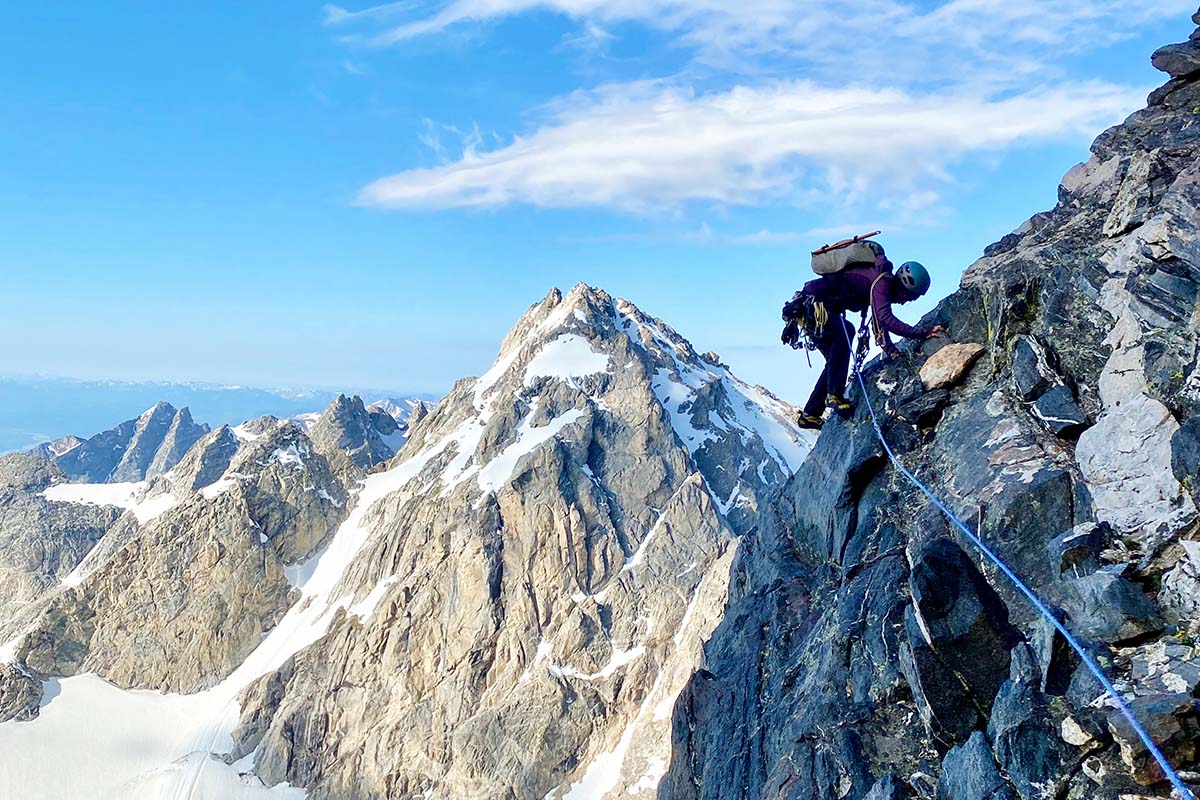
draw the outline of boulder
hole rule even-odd
[[[1061,380],[1051,367],[1046,349],[1031,336],[1020,336],[1013,347],[1011,368],[1018,395],[1022,401],[1030,402],[1038,398]]]
[[[1095,572],[1099,566],[1099,557],[1106,537],[1109,531],[1107,527],[1096,523],[1084,523],[1052,539],[1048,546],[1050,556],[1059,574],[1070,573],[1077,577]]]
[[[920,369],[920,378],[926,389],[937,389],[949,387],[961,381],[973,365],[987,349],[978,343],[955,343],[943,347],[931,356]]]
[[[877,782],[861,800],[908,800],[911,796],[904,784],[892,775],[888,775]]]
[[[1168,45],[1156,51],[1152,57],[1152,63],[1155,68],[1170,75],[1175,78],[1183,78],[1190,77],[1200,72],[1200,41],[1193,40],[1183,43]]]
[[[1016,800],[1016,796],[1000,774],[993,755],[983,734],[976,730],[967,743],[951,750],[944,758],[942,772],[937,785],[936,800]]]
[[[1011,677],[1001,688],[992,709],[988,727],[988,735],[998,761],[1020,796],[1027,798],[1042,796],[1040,787],[1053,786],[1057,777],[1067,771],[1067,754],[1049,718],[1047,698],[1034,686],[1039,678],[1032,651],[1027,645],[1014,647]]]
[[[1087,416],[1077,402],[1067,386],[1059,384],[1041,396],[1033,403],[1032,410],[1034,415],[1053,433],[1060,436],[1068,436],[1081,432],[1089,422]]]
[[[1200,749],[1200,701],[1187,694],[1171,694],[1136,699],[1130,702],[1130,709],[1171,763],[1178,769],[1194,769]],[[1121,758],[1137,783],[1146,787],[1161,782],[1165,777],[1143,742],[1123,715],[1117,709],[1109,712],[1108,723],[1113,736],[1119,747]]]
[[[1163,587],[1158,601],[1176,618],[1183,622],[1195,633],[1200,622],[1200,542],[1184,540],[1179,543],[1182,553],[1177,563],[1163,577]]]
[[[953,541],[943,538],[929,543],[915,560],[909,581],[913,603],[906,615],[907,647],[902,651],[901,664],[928,729],[940,732],[946,739],[963,741],[980,722],[979,709],[989,708],[1010,671],[1010,650],[1018,637],[1009,623],[1006,608],[973,563]]]
[[[937,389],[922,393],[915,398],[899,406],[896,413],[898,417],[922,428],[927,428],[936,424],[950,401],[950,392],[946,389]]]
[[[1094,574],[1069,580],[1064,587],[1067,608],[1075,631],[1093,640],[1115,645],[1131,641],[1161,630],[1164,624],[1160,612],[1153,602],[1131,582],[1110,572],[1098,572]]]
[[[1138,695],[1190,694],[1194,696],[1200,689],[1200,651],[1191,646],[1168,641],[1160,641],[1138,649],[1130,658],[1131,671],[1130,677]]]
[[[1192,417],[1184,422],[1171,438],[1171,463],[1173,474],[1181,484],[1193,497],[1197,497],[1197,489],[1200,484],[1200,417]]]

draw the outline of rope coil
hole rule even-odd
[[[1058,631],[1115,703],[1120,712],[1144,744],[1182,800],[1198,800],[1140,722],[1127,703],[1088,651],[1050,609],[1024,581],[922,482],[902,463],[889,444],[884,434],[869,395],[860,362],[856,363],[855,373],[876,434],[890,460],[904,477],[925,495],[934,506],[990,561],[996,566],[1031,603],[1038,612]],[[852,345],[846,333],[848,345]]]

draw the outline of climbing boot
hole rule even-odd
[[[797,424],[799,428],[806,430],[815,430],[819,431],[822,427],[824,421],[823,417],[808,414],[802,411],[797,418]]]
[[[827,406],[835,413],[844,418],[849,417],[853,411],[853,406],[844,397],[834,394],[829,394],[827,398]]]

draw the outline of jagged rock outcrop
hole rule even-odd
[[[228,471],[241,446],[242,442],[229,426],[222,425],[196,442],[173,469],[172,486],[185,493],[199,491],[218,482]]]
[[[169,475],[151,483],[146,492],[149,497],[168,495],[182,498],[198,492],[209,501],[236,487],[245,498],[251,521],[262,530],[287,565],[309,558],[328,540],[348,511],[348,486],[356,475],[337,476],[325,455],[318,451],[300,423],[263,416],[232,429],[223,426],[200,440]]]
[[[257,423],[240,426],[241,435],[246,439],[222,477],[201,490],[210,499],[231,487],[238,487],[245,498],[251,520],[262,530],[284,563],[293,564],[309,557],[325,544],[346,515],[348,508],[348,489],[338,480],[325,456],[315,450],[312,442],[302,429],[293,423],[264,418]]]
[[[86,543],[64,571],[55,572],[63,587],[42,606],[23,610],[15,652],[18,661],[37,674],[64,677],[91,671],[122,687],[190,691],[210,686],[227,676],[256,647],[294,600],[287,567],[312,556],[329,538],[346,514],[349,496],[301,429],[292,423],[266,418],[239,427],[240,436],[225,426],[202,438],[171,472],[156,479],[130,501],[138,510],[121,516],[119,508],[56,502],[67,514],[101,514],[111,526]],[[48,462],[34,462],[47,476],[37,486],[44,489],[59,471]],[[34,518],[43,523],[55,520],[44,512]]]
[[[390,414],[379,410],[368,411],[361,398],[339,395],[312,427],[309,432],[315,448],[328,459],[333,470],[345,479],[350,480],[393,458],[404,440],[398,423]]]
[[[1188,64],[1194,41],[1158,52],[1154,63],[1174,76],[1146,108],[1095,141],[1092,159],[1065,176],[1059,203],[989,249],[927,320],[947,326],[954,340],[988,349],[959,385],[928,392],[917,376],[946,341],[923,342],[897,361],[867,367],[868,396],[882,415],[883,430],[902,460],[1052,605],[1098,657],[1177,766],[1195,775],[1200,741],[1194,692],[1200,673],[1196,494],[1200,367],[1197,355],[1200,274],[1200,77]],[[885,459],[858,389],[854,419],[828,423],[810,458],[739,549],[723,619],[705,648],[706,670],[693,678],[674,706],[672,763],[657,796],[673,800],[877,798],[1113,800],[1170,796],[1162,774],[1073,652],[1017,591]]]
[[[91,671],[122,687],[192,692],[216,682],[238,666],[285,611],[289,588],[283,565],[251,518],[244,496],[231,490],[210,504],[201,497],[170,510],[74,588],[60,594],[43,614],[36,629],[26,635],[16,651],[19,661],[39,674],[63,677]]]
[[[55,457],[55,461],[69,479],[92,483],[141,481],[164,474],[177,464],[191,446],[209,431],[208,426],[195,424],[187,408],[178,410],[169,404],[160,402],[134,420],[127,421],[110,430],[99,434]]]

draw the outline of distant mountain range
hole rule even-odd
[[[89,381],[43,377],[0,377],[0,453],[27,449],[68,436],[88,437],[111,426],[113,420],[133,418],[160,401],[181,408],[188,407],[197,421],[215,427],[221,424],[233,424],[265,415],[287,418],[324,409],[338,396],[339,391],[316,389],[273,389],[200,383]],[[390,390],[351,388],[348,393],[360,395],[369,402],[398,398],[396,405],[417,399],[436,400],[435,395]]]

